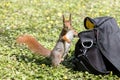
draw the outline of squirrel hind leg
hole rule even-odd
[[[57,66],[61,63],[62,59],[62,54],[53,54],[53,56],[51,58],[52,61],[52,65],[56,67]]]

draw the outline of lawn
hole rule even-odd
[[[67,19],[69,15],[70,12],[72,15],[72,24],[74,28],[78,32],[85,30],[83,24],[84,18],[88,16],[93,18],[103,16],[111,16],[115,18],[117,21],[119,25],[120,23],[120,4],[119,6],[120,0],[0,0],[0,80],[88,80],[86,79],[93,80],[120,80],[120,78],[115,75],[112,74],[112,72],[108,75],[97,75],[89,74],[88,72],[84,72],[74,71],[72,68],[73,66],[71,62],[72,54],[73,56],[75,44],[78,39],[74,39],[70,49],[69,54],[66,60],[61,64],[57,67],[55,68],[50,65],[50,63],[49,59],[43,57],[38,55],[33,54],[26,46],[16,44],[16,39],[19,35],[24,34],[30,34],[34,36],[42,45],[49,49],[51,49],[54,47],[55,43],[57,40],[63,25],[62,22],[62,15],[63,13]]]

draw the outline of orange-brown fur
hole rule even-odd
[[[65,40],[62,39],[62,38],[69,30],[73,30],[72,26],[71,25],[71,14],[69,20],[65,20],[64,15],[63,16],[63,28],[59,36],[59,38],[57,42],[56,43],[55,48],[54,46],[53,50],[50,50],[41,45],[35,38],[29,35],[25,35],[27,34],[19,36],[16,41],[18,42],[16,43],[25,44],[26,44],[30,50],[45,57],[50,57],[52,60],[52,64],[55,66],[59,65],[62,60],[62,57],[64,53],[64,48],[65,50],[64,45]]]
[[[29,35],[22,35],[17,38],[17,43],[23,43],[27,45],[30,50],[45,57],[50,57],[51,50],[49,50],[43,46],[33,37]]]

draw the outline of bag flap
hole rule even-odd
[[[120,43],[119,45],[120,41],[120,30],[114,18],[110,19],[105,22],[97,28],[98,30],[98,34],[97,32],[98,36],[98,40],[97,41],[99,42],[97,42],[100,49],[103,55],[109,60],[111,64],[113,64],[114,67],[118,69],[116,70],[118,70],[120,74],[120,62],[119,64],[120,60]]]
[[[89,17],[86,17],[84,20],[84,27],[87,29],[92,29],[98,27],[104,23],[105,22],[109,20],[110,19],[112,19],[112,17],[105,16],[107,17],[98,17],[93,19]]]

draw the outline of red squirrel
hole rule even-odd
[[[76,37],[77,33],[72,27],[71,24],[71,15],[70,13],[69,20],[65,20],[64,15],[63,16],[63,28],[59,36],[59,38],[57,42],[56,43],[55,48],[54,46],[53,50],[50,50],[41,45],[35,38],[29,35],[25,35],[25,34],[20,36],[16,39],[17,43],[23,44],[23,43],[27,45],[29,49],[35,53],[36,53],[42,56],[51,58],[52,62],[53,67],[54,66],[58,66],[61,62],[61,61],[65,60],[63,58],[65,57],[68,52],[70,45],[69,46],[71,39],[72,41],[74,34]],[[69,33],[70,35],[68,38]],[[71,34],[72,32],[72,36]]]
[[[64,59],[68,53],[71,43],[74,37],[78,37],[78,33],[74,30],[71,30],[67,32],[66,35],[65,34],[62,38],[65,42],[64,43],[65,49],[64,53],[63,58]]]

